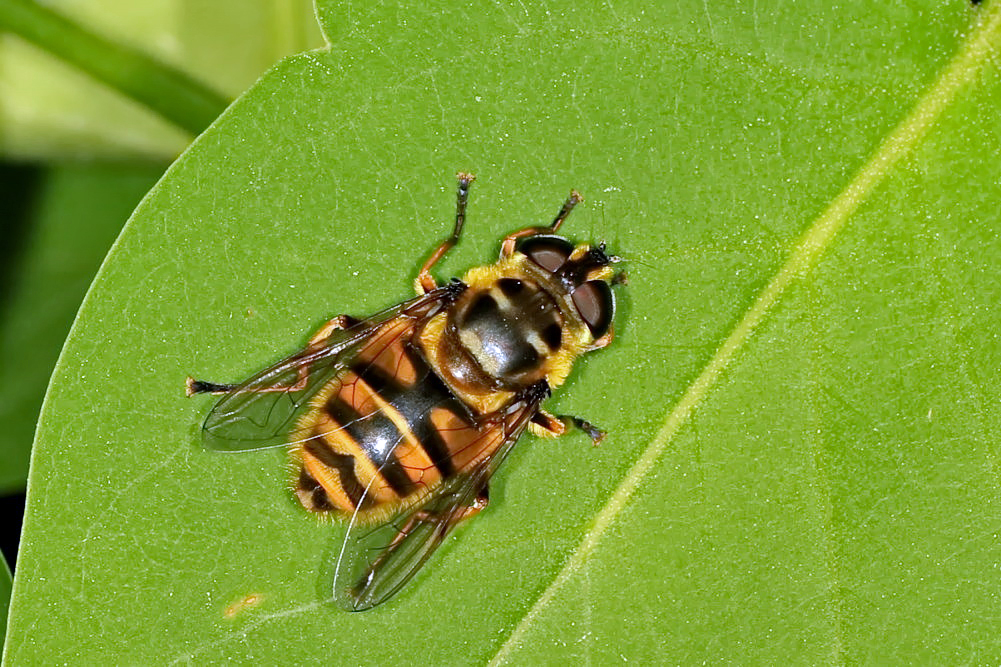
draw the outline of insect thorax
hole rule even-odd
[[[522,255],[516,254],[493,265],[474,268],[462,278],[467,288],[452,307],[429,323],[420,339],[426,354],[445,381],[483,413],[490,412],[509,400],[512,394],[546,379],[552,387],[562,382],[573,360],[592,340],[572,308],[569,296],[549,275],[525,261]]]

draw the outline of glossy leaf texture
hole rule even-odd
[[[39,426],[5,658],[46,662],[451,664],[672,663],[981,663],[998,656],[998,388],[999,132],[1001,8],[997,3],[780,3],[502,4],[430,7],[319,3],[319,15],[331,47],[285,60],[257,83],[179,160],[140,206],[98,277],[66,345]],[[571,186],[588,198],[563,229],[575,239],[603,240],[629,264],[615,344],[583,361],[548,407],[581,415],[610,432],[598,449],[581,435],[554,442],[525,437],[497,476],[489,509],[453,537],[399,596],[368,613],[346,614],[327,602],[342,526],[319,523],[295,506],[282,451],[222,455],[202,450],[197,435],[211,400],[183,397],[184,375],[236,381],[301,346],[311,329],[338,312],[364,316],[405,298],[423,257],[449,230],[458,170],[476,172],[464,241],[440,268],[442,278],[493,258],[504,233],[550,219]]]

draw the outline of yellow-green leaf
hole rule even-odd
[[[39,427],[5,657],[9,662],[458,664],[675,663],[985,663],[1000,655],[998,506],[999,262],[1001,4],[781,3],[726,3],[407,5],[318,3],[330,49],[285,60],[255,85],[180,159],[135,213],[82,308],[51,387]],[[587,417],[610,432],[599,449],[580,436],[554,442],[526,437],[494,481],[490,508],[457,534],[398,597],[368,613],[348,615],[327,602],[342,526],[318,523],[294,504],[281,451],[222,456],[200,448],[197,429],[211,401],[183,398],[184,375],[237,380],[305,342],[309,330],[337,312],[363,315],[403,299],[424,256],[449,230],[456,170],[476,172],[465,238],[440,275],[491,260],[504,233],[548,220],[571,186],[588,198],[563,231],[577,239],[603,239],[630,263],[616,344],[582,362],[548,406]]]

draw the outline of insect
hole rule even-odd
[[[414,282],[418,296],[363,320],[340,314],[322,327],[303,349],[239,384],[224,385],[187,378],[187,394],[223,393],[205,420],[202,437],[207,448],[231,453],[288,445],[296,468],[295,494],[307,510],[346,519],[349,528],[338,555],[334,578],[334,600],[353,612],[371,608],[398,592],[458,524],[487,506],[489,480],[526,428],[539,436],[560,436],[572,427],[582,430],[597,444],[605,434],[582,418],[552,415],[540,406],[553,389],[564,382],[577,356],[606,346],[613,340],[614,283],[625,281],[609,266],[619,259],[606,253],[605,246],[574,245],[555,233],[582,198],[573,190],[550,225],[523,229],[504,237],[497,263],[473,268],[462,278],[438,285],[430,270],[458,242],[464,223],[472,175],[459,173],[454,231],[428,257]]]

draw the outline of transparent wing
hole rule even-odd
[[[451,291],[445,287],[390,308],[345,329],[333,331],[325,341],[312,344],[246,380],[219,400],[211,410],[203,425],[203,441],[207,448],[219,451],[236,452],[276,447],[288,444],[289,434],[299,417],[308,407],[310,399],[352,361],[356,353],[382,325],[396,317],[412,318],[414,325],[436,313],[448,301]]]
[[[378,527],[356,525],[353,516],[337,560],[334,578],[334,600],[348,611],[362,611],[380,604],[402,588],[442,543],[454,527],[468,516],[486,490],[488,481],[513,447],[537,410],[545,394],[543,390],[532,396],[515,402],[496,416],[501,426],[500,441],[485,458],[471,468],[444,481],[423,504],[400,513]]]

